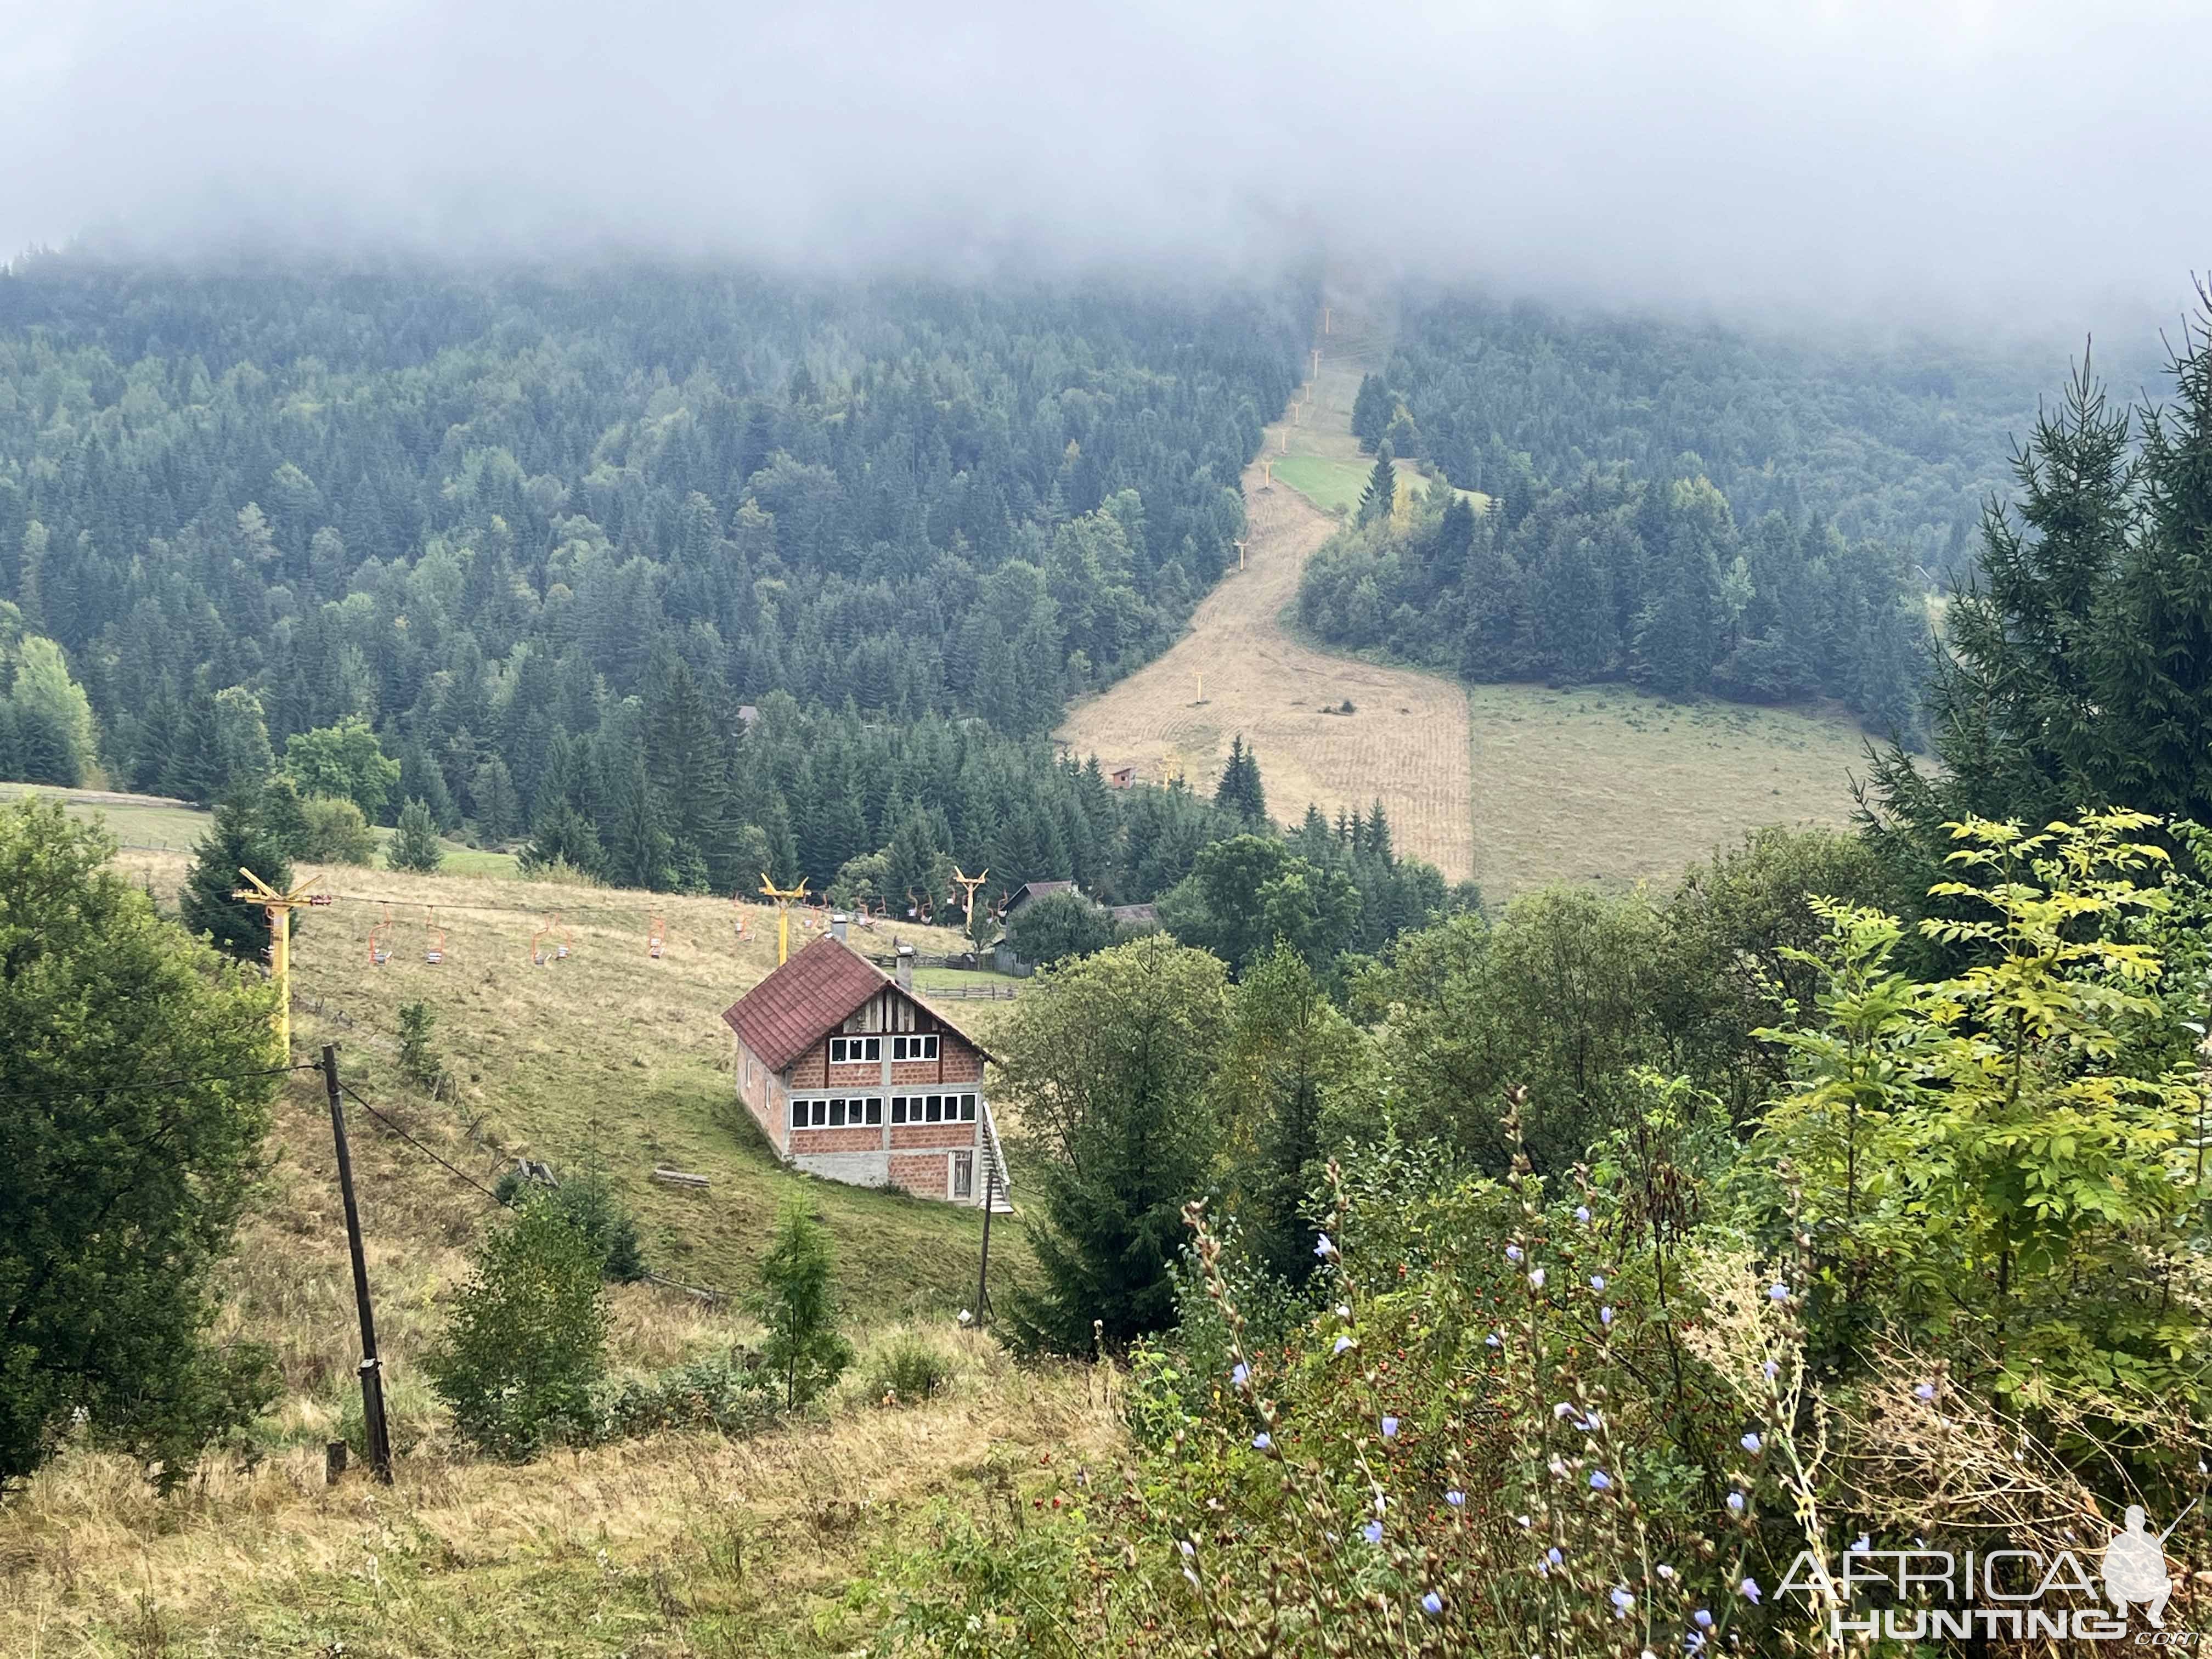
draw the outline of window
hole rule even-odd
[[[908,1121],[908,1097],[895,1096],[890,1097],[890,1123],[902,1124]]]
[[[957,1152],[951,1158],[951,1189],[954,1199],[970,1199],[973,1194],[974,1156],[972,1152]]]
[[[943,1109],[945,1097],[939,1095],[931,1095],[927,1097],[926,1121],[933,1123],[943,1121]]]
[[[881,1057],[881,1038],[878,1036],[862,1037],[832,1037],[830,1041],[830,1060],[832,1065],[878,1061]]]
[[[847,1120],[847,1101],[843,1098],[833,1098],[829,1103],[830,1108],[829,1124],[834,1127],[841,1127],[845,1126]]]
[[[807,1127],[808,1120],[809,1103],[803,1100],[795,1099],[791,1102],[790,1111],[790,1124],[793,1128],[800,1128]]]
[[[892,1057],[894,1060],[936,1060],[939,1056],[939,1036],[934,1033],[892,1037]]]
[[[963,1094],[959,1097],[960,1108],[960,1119],[963,1121],[974,1121],[976,1116],[977,1097],[972,1093]]]
[[[866,1123],[871,1126],[878,1126],[883,1123],[883,1097],[870,1097],[866,1100]]]

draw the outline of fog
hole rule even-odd
[[[991,0],[942,17],[914,3],[589,5],[513,0],[212,0],[191,9],[138,0],[0,1],[0,250],[84,240],[149,252],[570,255],[620,250],[835,266],[1164,268],[1200,275],[1264,267],[1318,245],[1345,266],[1484,278],[1577,295],[2031,325],[2172,308],[2212,254],[2204,162],[2212,143],[2212,3],[1757,1],[1675,9],[1619,0],[1417,6],[1384,15],[1307,3],[1057,7]]]

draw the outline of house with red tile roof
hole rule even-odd
[[[1006,1210],[1006,1177],[984,1088],[987,1054],[981,1046],[911,994],[911,946],[901,947],[896,977],[885,973],[848,945],[845,916],[831,919],[831,932],[808,943],[730,1007],[723,1017],[735,1034],[737,1092],[781,1156],[797,1169],[854,1185],[899,1187],[919,1196]]]

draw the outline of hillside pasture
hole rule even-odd
[[[1487,898],[1499,899],[1555,881],[1669,884],[1692,862],[1769,823],[1844,825],[1853,811],[1850,777],[1862,768],[1865,735],[1850,718],[1720,702],[1669,703],[1617,685],[1554,690],[1527,685],[1476,685],[1468,689],[1476,876]]]

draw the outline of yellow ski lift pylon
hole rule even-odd
[[[775,902],[778,914],[778,932],[777,955],[779,967],[788,958],[789,904],[795,900],[803,901],[806,895],[806,878],[802,878],[796,888],[788,890],[779,889],[764,872],[762,878],[761,893]]]
[[[544,966],[565,959],[570,955],[573,935],[562,923],[560,912],[551,914],[542,927],[533,933],[532,943],[532,961],[533,966]],[[559,935],[550,951],[544,948],[544,942],[556,933]]]
[[[655,911],[651,914],[649,927],[648,953],[651,959],[657,960],[661,958],[664,953],[665,919],[660,912]]]
[[[384,937],[391,924],[391,912],[389,904],[383,906],[380,920],[372,927],[368,937],[368,959],[371,966],[383,966],[388,962],[391,952],[389,943]]]
[[[445,932],[435,921],[435,906],[426,907],[426,924],[425,961],[428,965],[441,965],[444,960]]]

